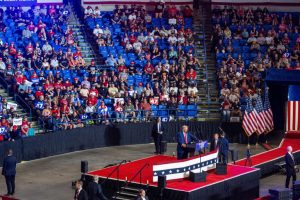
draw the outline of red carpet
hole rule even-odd
[[[255,166],[263,164],[279,158],[284,156],[285,155],[287,146],[292,146],[293,148],[293,152],[297,152],[300,151],[300,132],[290,132],[286,133],[285,137],[282,141],[278,148],[273,149],[262,153],[251,156],[252,162],[252,166]],[[244,166],[245,162],[245,159],[243,159],[236,162],[236,165]]]
[[[208,173],[207,177],[207,181],[202,183],[195,183],[191,182],[187,179],[180,179],[167,182],[167,188],[185,191],[187,192],[220,182],[229,179],[233,178],[237,176],[251,172],[257,169],[247,167],[231,165],[228,165],[228,171],[227,175],[215,175],[213,170]],[[152,182],[153,169],[152,169],[154,164],[167,163],[165,162],[176,161],[176,157],[166,156],[160,155],[158,156],[154,156],[147,158],[135,161],[121,165],[120,170],[120,180],[122,180],[131,179],[135,174],[145,163],[149,163],[151,165],[145,168],[142,174],[142,183],[146,185],[149,180],[149,184],[155,186],[158,184]],[[95,175],[106,178],[112,171],[116,167],[115,166],[103,169],[87,173],[91,175]],[[117,174],[116,172],[110,177],[113,179],[117,179]],[[139,183],[139,176],[133,180]]]
[[[19,200],[17,199],[12,197],[2,196],[0,194],[0,199],[3,200]]]

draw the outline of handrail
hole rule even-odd
[[[3,86],[5,89],[7,94],[9,94],[9,84],[2,75],[1,73],[0,77],[0,81]]]
[[[129,180],[131,181],[127,181],[127,182],[124,187],[128,186],[130,182],[131,183],[140,173],[140,185],[142,181],[142,171],[147,167],[151,165],[149,163],[145,163],[141,169]]]
[[[124,186],[121,190],[118,190],[119,193],[123,191],[123,189],[127,187],[139,174],[140,176],[140,185],[142,181],[142,171],[147,167],[151,165],[147,162],[147,163],[144,164],[136,173],[129,181],[127,179]]]
[[[109,178],[110,177],[114,174],[114,172],[118,171],[117,172],[117,180],[119,180],[119,171],[120,167],[122,164],[127,162],[127,160],[122,160],[118,165],[115,169],[114,167],[114,171],[113,169],[112,171],[101,184],[102,186]]]
[[[142,119],[144,119],[146,115],[145,113],[142,117],[141,113],[144,112],[144,113],[151,112],[159,112],[164,111],[168,113],[164,116],[163,117],[159,114],[154,115],[150,114],[147,118],[152,119],[159,117],[165,118],[169,118],[171,115],[171,111],[176,112],[172,116],[172,120],[178,120],[182,119],[187,120],[192,120],[193,115],[189,116],[187,111],[197,111],[197,109],[190,109],[184,108],[186,109],[182,109],[176,108],[178,109],[157,109],[150,111],[136,110],[132,111],[138,113],[135,117],[131,117],[127,116],[125,119],[125,113],[129,113],[125,111],[121,113],[124,115],[121,117],[117,117],[115,114],[119,112],[112,111],[108,111],[108,112],[110,116],[105,117],[101,117],[95,118],[95,117],[84,119],[81,120],[82,123],[87,123],[91,121],[102,121],[109,120],[107,121],[122,120],[128,120],[141,121],[145,121]],[[55,122],[55,125],[58,126],[64,124],[78,124],[78,122]],[[95,112],[93,113],[88,113],[93,116],[94,115],[99,113]],[[184,114],[178,114],[182,112]],[[88,125],[90,124],[86,124],[84,125]]]
[[[202,9],[201,15],[202,23],[202,29],[204,37],[203,38],[204,55],[204,56],[203,60],[206,72],[205,77],[206,75],[206,88],[207,94],[209,98],[209,99],[208,99],[210,103],[209,84],[208,86],[208,73],[207,58],[206,46],[205,35],[206,37],[205,30],[205,21],[203,15],[204,9],[202,5],[201,9]]]
[[[31,108],[26,102],[19,94],[15,94],[15,100],[17,103],[19,99],[20,102],[21,100],[22,106],[26,107],[26,108],[29,113],[29,116],[31,119],[32,115],[32,109]]]

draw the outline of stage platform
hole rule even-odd
[[[286,153],[286,149],[288,145],[293,147],[293,152],[296,163],[300,163],[300,133],[299,131],[295,131],[293,132],[286,132],[285,136],[278,147],[268,151],[264,152],[251,156],[252,163],[252,167],[259,168],[261,171],[261,175],[264,176],[269,175],[279,170],[278,169],[275,165],[275,164],[279,162],[284,161],[284,157]],[[245,165],[245,159],[241,159],[235,163],[236,165],[243,166]]]
[[[259,197],[259,182],[260,174],[259,169],[229,164],[228,167],[228,171],[227,175],[216,175],[214,170],[210,170],[208,173],[206,182],[198,183],[191,182],[187,179],[180,179],[169,181],[167,181],[167,185],[164,191],[164,200],[170,199],[171,200],[186,200],[207,199],[249,199],[253,199]],[[130,180],[135,174],[145,163],[149,163],[149,166],[145,168],[142,174],[141,184],[146,186],[148,182],[148,194],[153,195],[151,199],[156,199],[160,191],[156,184],[152,180],[153,171],[152,169],[153,165],[163,163],[175,161],[177,160],[175,157],[159,155],[134,161],[121,165],[119,172],[119,180],[115,172],[103,186],[106,191],[113,185],[122,184],[127,180]],[[98,177],[103,180],[115,169],[115,166],[107,168],[90,172],[86,175],[100,176]],[[138,176],[131,182],[134,184],[140,184],[140,176]],[[249,194],[246,198],[245,193]]]

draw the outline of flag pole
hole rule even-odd
[[[242,127],[247,137],[247,147],[250,147],[249,138],[251,135],[248,135],[243,126]]]
[[[256,149],[258,147],[259,135],[260,134],[256,134],[257,136],[256,143],[255,147],[256,145]]]
[[[247,148],[250,148],[249,138],[250,136],[247,137],[248,143]]]

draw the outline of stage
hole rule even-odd
[[[169,181],[167,181],[166,189],[164,191],[164,200],[170,199],[175,200],[195,200],[200,198],[203,199],[242,199],[253,199],[259,196],[259,182],[260,174],[259,169],[229,164],[228,167],[228,171],[227,175],[216,175],[214,170],[210,170],[208,173],[206,182],[198,183],[191,182],[187,179],[180,179]],[[151,194],[152,199],[157,199],[160,191],[156,183],[152,182],[153,174],[152,168],[154,164],[169,163],[167,162],[177,161],[176,157],[158,155],[134,161],[124,164],[122,164],[119,170],[119,182],[117,173],[115,172],[103,186],[108,193],[112,186],[112,185],[117,186],[118,183],[123,184],[126,180],[130,180],[135,174],[139,170],[147,163],[150,165],[143,170],[141,180],[142,185],[146,186],[148,182],[148,194]],[[98,175],[100,179],[104,180],[117,166],[106,168],[99,170],[90,172],[86,175]],[[140,176],[137,176],[132,182],[132,184],[140,184]],[[250,194],[245,198],[244,193]]]
[[[283,139],[278,147],[274,149],[251,156],[252,166],[245,166],[245,159],[238,160],[235,164],[232,163],[228,164],[228,171],[227,175],[216,175],[214,170],[208,171],[207,179],[206,182],[198,183],[191,182],[187,179],[180,179],[169,181],[167,181],[166,189],[164,191],[164,200],[186,200],[207,199],[256,199],[259,195],[259,177],[268,175],[278,171],[275,164],[284,160],[287,146],[292,146],[295,160],[298,164],[300,160],[300,132],[288,132]],[[153,165],[174,162],[176,162],[176,157],[159,155],[160,156],[153,156],[134,161],[121,165],[118,175],[115,171],[103,185],[104,190],[109,194],[111,194],[118,189],[118,184],[123,185],[125,184],[126,180],[130,180],[136,173],[140,169],[147,163],[150,165],[143,170],[141,178],[141,184],[143,187],[148,189],[148,193],[151,199],[159,199],[159,193],[160,191],[156,183],[152,182],[153,174]],[[87,173],[87,181],[91,175],[98,176],[103,181],[117,167],[113,166],[108,168],[94,171]],[[132,180],[131,185],[137,187],[140,183],[140,176],[138,176]]]
[[[286,149],[288,145],[293,147],[293,154],[296,161],[296,163],[300,163],[300,132],[295,131],[293,132],[287,132],[278,147],[268,151],[264,152],[251,156],[252,163],[252,167],[259,168],[261,171],[261,175],[264,176],[269,175],[279,170],[276,168],[275,163],[279,162],[284,161],[284,157],[286,153]],[[236,165],[243,166],[245,165],[245,159],[241,159],[235,163]]]

